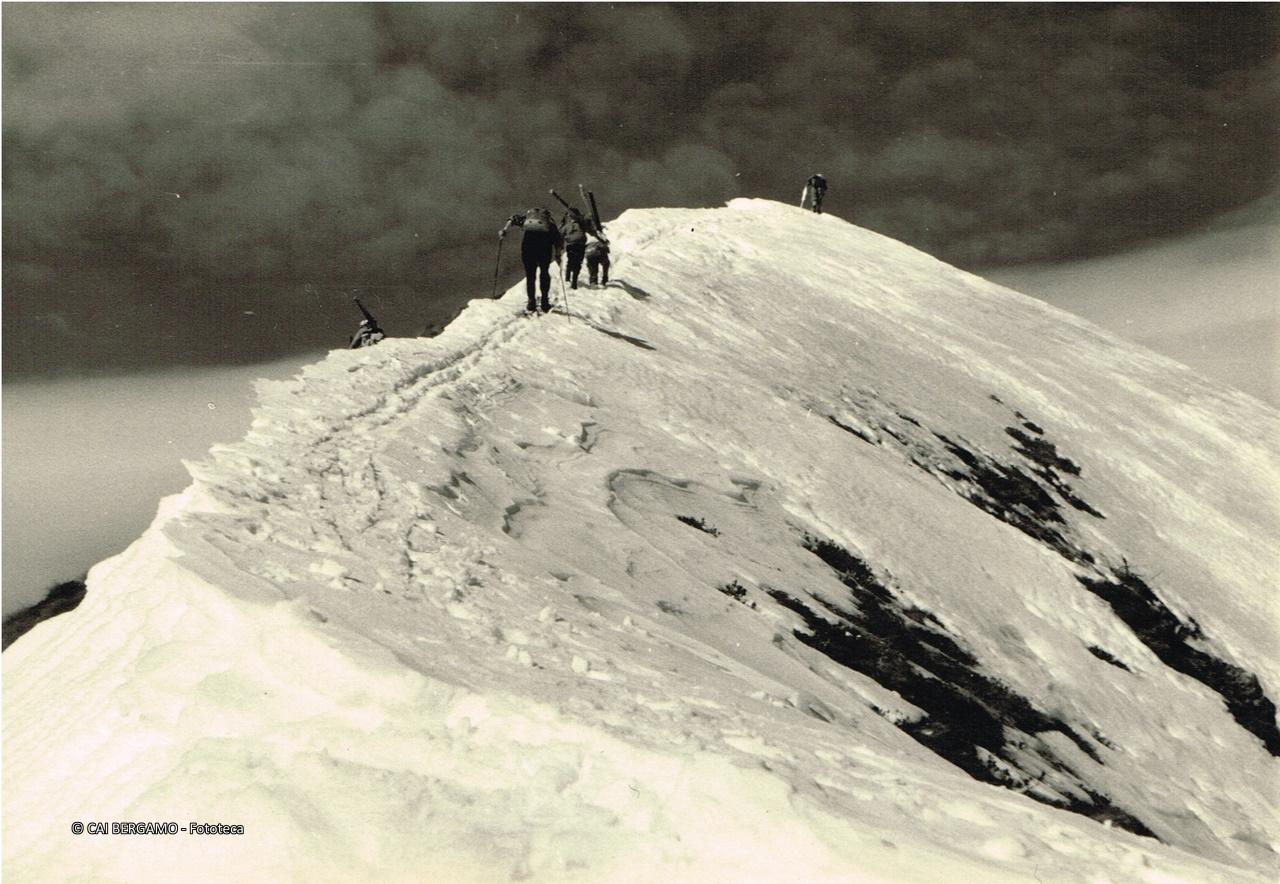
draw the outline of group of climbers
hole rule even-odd
[[[590,285],[607,284],[609,267],[609,244],[603,233],[603,228],[576,207],[570,206],[560,221],[559,228],[564,239],[566,262],[564,279],[570,282],[570,287],[576,290],[584,257],[587,265]],[[589,241],[588,235],[595,238]]]
[[[563,264],[564,278],[576,291],[584,258],[587,262],[590,284],[607,283],[609,266],[609,244],[594,208],[594,196],[590,195],[592,211],[588,216],[581,208],[568,204],[552,189],[552,194],[565,206],[565,212],[558,223],[554,221],[551,211],[544,207],[530,208],[522,214],[513,215],[499,232],[500,242],[512,226],[522,227],[521,255],[525,273],[527,302],[525,311],[530,315],[551,310],[551,263]],[[595,237],[589,244],[588,237]]]
[[[563,264],[564,279],[576,291],[584,258],[587,265],[590,285],[608,284],[611,251],[591,193],[582,194],[590,206],[590,213],[568,203],[552,189],[551,193],[566,209],[558,224],[548,208],[537,207],[512,215],[499,233],[499,267],[501,258],[501,243],[512,226],[522,228],[521,255],[525,276],[527,301],[525,310],[530,316],[551,311],[551,263]],[[800,206],[820,215],[828,183],[820,173],[814,173],[807,181],[801,195]],[[350,344],[351,349],[368,346],[381,340],[386,336],[373,317],[357,299],[357,303],[365,317]]]

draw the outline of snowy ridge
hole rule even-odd
[[[441,336],[334,353],[291,382],[264,384],[248,437],[191,466],[194,483],[127,552],[94,568],[81,608],[38,627],[6,652],[4,873],[13,880],[200,880],[887,881],[1272,880],[1277,870],[1275,651],[1280,417],[1264,406],[1062,313],[835,218],[743,199],[721,210],[632,210],[613,222],[616,284],[569,293],[573,317],[519,318],[522,284],[498,301],[475,301]],[[168,820],[243,823],[245,836],[130,838],[67,835],[72,820]]]

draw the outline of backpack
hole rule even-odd
[[[566,243],[571,243],[584,242],[587,237],[586,229],[581,221],[570,212],[565,217],[560,229]]]
[[[535,231],[549,233],[555,228],[554,222],[550,212],[544,208],[530,209],[525,213],[523,228],[525,232]]]

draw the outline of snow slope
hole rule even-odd
[[[332,353],[291,382],[263,383],[254,426],[242,443],[214,449],[139,542],[91,571],[86,602],[18,641],[4,656],[4,873],[8,881],[1112,881],[1266,881],[1277,875],[1276,607],[1280,416],[1068,315],[839,220],[764,201],[738,200],[721,210],[631,210],[613,223],[616,283],[570,294],[573,315],[521,319],[522,284],[498,301],[475,301],[440,337]],[[244,835],[71,835],[74,820],[243,824]]]

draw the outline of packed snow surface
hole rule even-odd
[[[85,603],[22,638],[4,656],[4,872],[7,881],[545,881],[549,882],[938,881],[1271,881],[1278,873],[1276,724],[1280,418],[1265,406],[1067,315],[843,221],[764,201],[738,200],[719,210],[631,210],[611,224],[615,282],[569,293],[570,314],[522,318],[523,284],[496,301],[475,301],[442,335],[332,353],[291,382],[263,383],[254,425],[242,443],[215,449],[137,543],[91,571]],[[73,835],[72,823],[165,822],[243,825],[239,835]]]

